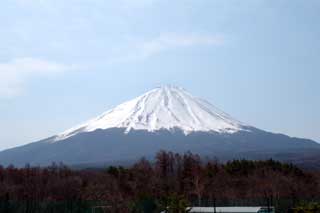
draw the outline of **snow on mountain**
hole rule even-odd
[[[195,131],[199,131],[225,133],[234,133],[245,129],[246,125],[232,118],[227,114],[223,112],[204,100],[193,96],[183,89],[179,87],[169,86],[163,86],[152,90],[134,99],[124,103],[83,124],[70,129],[56,136],[54,141],[60,141],[83,132],[91,132],[98,129],[121,128],[125,128],[125,134],[133,130],[146,130],[151,132],[162,129],[172,130],[177,128],[182,130],[186,135]]]

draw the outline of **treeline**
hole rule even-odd
[[[179,212],[187,206],[226,206],[230,205],[275,206],[278,212],[285,212],[303,203],[320,201],[320,172],[306,172],[292,165],[286,164],[271,160],[263,161],[236,160],[223,164],[215,160],[202,160],[199,156],[188,153],[182,155],[169,152],[161,151],[156,156],[155,161],[150,161],[143,159],[128,168],[120,167],[109,167],[104,169],[90,170],[72,170],[65,166],[53,164],[45,168],[34,167],[16,168],[10,166],[6,168],[0,167],[0,212],[23,212],[27,213],[48,212],[92,212],[95,206],[95,212],[117,212],[121,213],[132,212],[158,212],[169,207],[170,212]]]

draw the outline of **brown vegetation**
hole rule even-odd
[[[110,167],[98,170],[72,170],[62,165],[57,166],[56,164],[46,168],[35,168],[27,166],[21,169],[12,167],[0,168],[0,212],[89,212],[93,206],[104,206],[112,212],[155,212],[167,207],[176,208],[182,208],[188,205],[214,206],[229,205],[271,205],[282,211],[295,207],[303,201],[318,201],[320,194],[320,172],[306,172],[292,165],[284,164],[272,160],[264,161],[235,160],[222,165],[216,160],[203,162],[199,156],[188,153],[181,155],[162,151],[157,154],[155,163],[142,159],[129,168],[117,167]]]

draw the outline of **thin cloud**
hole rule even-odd
[[[19,94],[23,92],[25,83],[32,77],[39,76],[45,76],[72,70],[76,67],[73,65],[67,65],[59,63],[41,59],[33,58],[18,58],[4,63],[0,63],[0,97],[11,97]]]
[[[152,6],[159,0],[122,0],[120,1],[119,1],[123,8],[127,10],[132,10],[141,9]]]
[[[165,34],[153,39],[154,40],[147,41],[142,44],[142,52],[147,56],[151,55],[150,56],[169,49],[179,47],[185,47],[199,45],[220,45],[224,43],[224,40],[222,36],[202,35],[185,35],[169,34]]]
[[[117,55],[119,56],[111,60],[114,63],[125,62],[130,61],[141,60],[149,58],[162,52],[178,48],[185,48],[193,46],[219,46],[225,44],[225,38],[220,35],[202,35],[192,34],[188,35],[182,34],[162,34],[161,36],[155,37],[151,39],[139,42],[135,42],[135,44],[130,46],[128,50],[124,50],[125,54],[120,55],[122,51]]]

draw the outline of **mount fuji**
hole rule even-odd
[[[27,164],[44,166],[56,161],[71,165],[94,165],[117,164],[132,162],[142,157],[152,158],[160,150],[165,150],[182,153],[189,151],[210,158],[216,157],[222,160],[228,160],[237,158],[256,159],[265,159],[270,158],[320,168],[320,144],[308,139],[293,138],[282,134],[274,134],[243,123],[233,118],[203,99],[195,97],[182,88],[171,86],[164,86],[152,90],[134,99],[119,105],[95,118],[47,139],[10,149],[0,152],[0,164],[7,165],[23,166]]]
[[[233,133],[245,129],[245,125],[242,124],[204,100],[194,97],[182,88],[171,86],[164,86],[152,90],[130,101],[124,103],[83,124],[66,131],[56,137],[54,141],[62,140],[83,132],[91,132],[99,129],[124,128],[126,134],[133,130],[145,130],[150,132],[154,132],[161,129],[171,131],[174,129],[179,129],[187,135],[193,132],[205,132],[228,133]]]

